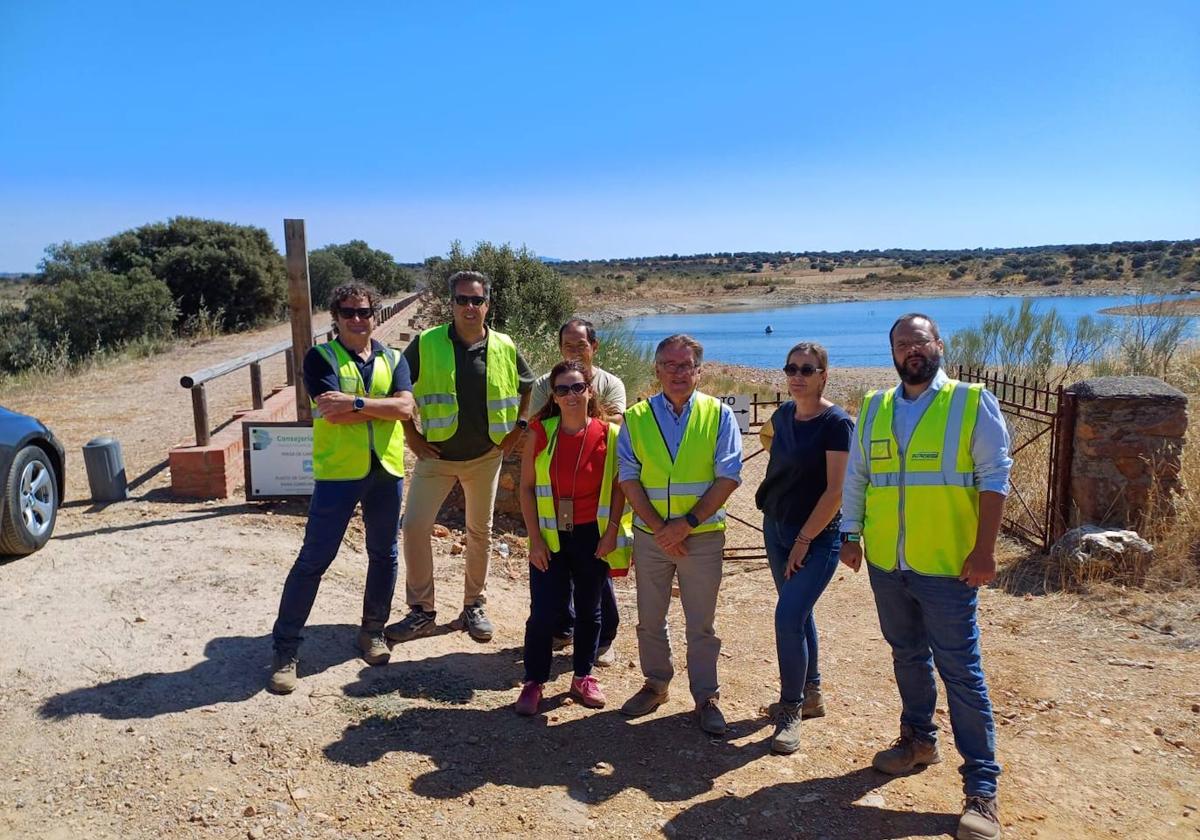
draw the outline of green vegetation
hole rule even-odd
[[[331,291],[341,284],[356,281],[369,284],[386,296],[413,289],[414,279],[411,273],[395,261],[391,254],[381,250],[373,249],[363,240],[353,240],[341,245],[332,244],[310,252],[309,259],[310,293],[314,310],[324,309]]]

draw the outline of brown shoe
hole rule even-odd
[[[964,805],[964,809],[958,825],[956,836],[957,840],[998,840],[1001,834],[996,797],[967,796]]]
[[[272,673],[268,686],[271,692],[279,694],[290,694],[295,690],[298,684],[297,672],[298,660],[295,655],[287,655],[276,653],[273,660]]]
[[[941,757],[936,742],[917,738],[910,727],[902,725],[900,737],[888,748],[876,754],[872,762],[875,769],[890,775],[897,775],[909,772],[920,766],[940,763]]]
[[[697,705],[696,710],[700,729],[710,735],[717,737],[725,736],[727,725],[725,719],[718,705],[718,697],[714,696]]]
[[[809,683],[805,686],[802,710],[802,718],[806,719],[824,717],[826,713],[826,711],[820,686],[815,683]]]
[[[630,717],[640,717],[652,712],[668,700],[669,695],[666,689],[660,691],[647,682],[642,688],[626,701],[620,710],[621,714]]]
[[[390,660],[390,650],[382,630],[374,631],[360,630],[357,640],[357,645],[364,661],[373,666],[384,665]]]

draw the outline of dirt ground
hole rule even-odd
[[[483,646],[452,630],[395,648],[390,665],[372,669],[356,658],[353,642],[365,574],[361,521],[354,522],[316,603],[301,654],[301,688],[287,698],[267,694],[270,631],[282,583],[301,541],[305,510],[301,503],[196,502],[171,499],[165,449],[190,435],[190,401],[177,376],[277,339],[269,332],[215,341],[0,398],[7,406],[41,415],[63,438],[70,456],[69,499],[52,542],[40,553],[0,565],[0,837],[87,838],[328,838],[522,836],[891,838],[952,836],[960,804],[960,780],[943,699],[938,710],[946,762],[895,780],[870,770],[870,756],[897,735],[898,699],[865,576],[839,571],[817,608],[829,715],[803,724],[804,747],[792,757],[770,756],[767,705],[778,697],[771,579],[762,560],[729,560],[718,611],[723,707],[732,727],[728,739],[709,740],[693,724],[682,655],[669,704],[647,718],[627,722],[615,708],[641,684],[636,658],[633,580],[617,585],[622,617],[615,667],[599,672],[611,706],[597,713],[566,701],[570,657],[557,656],[549,711],[532,720],[513,714],[528,596],[521,540],[507,535],[508,557],[494,553],[488,605],[497,637]],[[1128,593],[1107,598],[1022,594],[987,588],[980,597],[985,660],[998,719],[1005,837],[1197,837],[1200,832],[1200,640],[1195,593],[1153,599]],[[79,445],[109,429],[119,435],[135,486],[129,501],[101,506],[87,502]],[[437,545],[439,622],[449,622],[461,601],[460,531],[452,530]],[[248,384],[232,377],[211,396],[214,418],[248,402]],[[670,617],[677,654],[684,650],[678,604]],[[736,510],[750,518],[752,487],[735,494]],[[739,524],[730,542],[753,545],[754,533]]]

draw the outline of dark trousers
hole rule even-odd
[[[574,638],[573,661],[575,676],[581,677],[591,673],[598,649],[601,621],[601,594],[608,579],[609,567],[605,561],[594,556],[599,537],[597,524],[590,523],[576,527],[573,532],[559,532],[560,551],[551,553],[548,569],[543,572],[530,565],[531,612],[526,624],[524,661],[526,681],[545,683],[550,677],[553,637],[560,626],[562,612],[574,595]]]
[[[352,481],[319,480],[315,482],[303,544],[284,585],[277,618],[272,632],[275,651],[282,655],[295,655],[302,640],[301,632],[309,617],[323,575],[335,558],[354,509],[361,501],[368,563],[361,626],[367,630],[382,630],[388,619],[398,574],[398,531],[403,482],[375,463],[366,478]]]
[[[599,642],[599,647],[604,648],[610,646],[616,637],[620,621],[613,582],[611,576],[607,576],[601,591],[601,622]],[[572,637],[574,631],[575,613],[572,599],[568,599],[565,607],[560,616],[558,627],[554,634],[559,637]]]

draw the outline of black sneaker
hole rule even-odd
[[[387,639],[393,642],[400,643],[426,636],[432,635],[436,630],[436,612],[426,611],[418,606],[412,606],[408,615],[400,621],[388,626],[384,632]]]
[[[493,635],[494,629],[492,624],[485,614],[481,603],[474,604],[465,606],[459,618],[459,622],[464,630],[475,640],[479,642],[485,642],[490,641]]]

